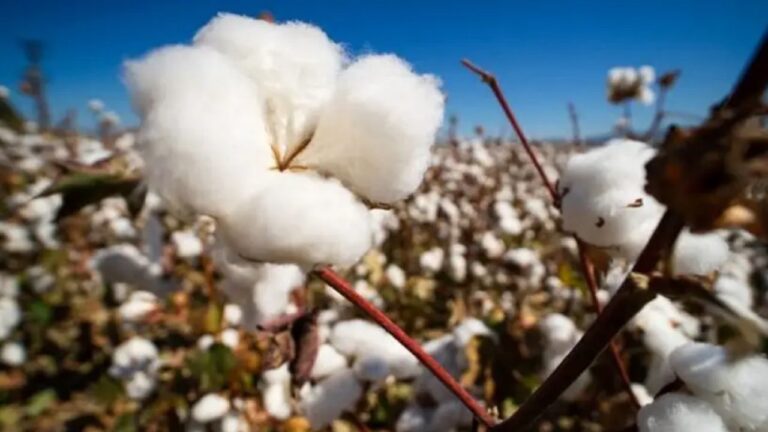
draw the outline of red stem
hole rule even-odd
[[[509,104],[497,80],[494,75],[477,66],[467,59],[462,59],[462,64],[482,79],[491,89],[531,160],[555,204],[559,202],[559,196],[546,174],[532,149]],[[584,244],[576,237],[578,246],[581,268],[591,295],[593,310],[598,314],[602,311],[597,296],[597,284],[595,278],[593,264],[585,252]],[[641,406],[631,389],[631,382],[625,366],[622,362],[618,346],[613,341],[610,345],[611,358],[620,376],[624,388],[637,408]]]
[[[324,267],[314,271],[314,274],[361,310],[382,327],[410,352],[446,386],[486,427],[493,427],[496,422],[477,402],[449,373],[414,340],[409,336],[386,315],[371,304],[356,292],[350,284],[329,267]]]

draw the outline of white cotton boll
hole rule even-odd
[[[417,374],[419,370],[419,364],[416,358],[393,337],[379,326],[360,319],[354,319],[337,323],[333,328],[329,339],[331,344],[342,354],[352,357],[357,357],[369,355],[381,358],[387,362],[392,374],[399,378],[411,377]]]
[[[673,260],[673,268],[676,274],[706,275],[719,269],[727,260],[729,256],[729,248],[727,243],[720,235],[712,233],[708,234],[692,234],[685,230],[680,236],[674,247]]]
[[[226,218],[222,220],[221,228],[228,244],[241,255],[251,260],[278,263],[294,263],[310,267],[317,264],[332,264],[347,266],[354,264],[372,245],[371,225],[367,209],[355,196],[336,181],[309,174],[278,173],[268,186],[239,206]]]
[[[637,400],[641,407],[649,404],[654,401],[654,397],[649,392],[646,387],[641,384],[637,383],[631,383],[631,389],[633,394]]]
[[[714,283],[714,290],[716,295],[722,299],[727,299],[734,303],[736,303],[748,308],[752,307],[754,301],[753,297],[754,295],[752,289],[748,283],[730,276],[720,275]]]
[[[16,300],[11,298],[0,298],[0,340],[7,338],[13,330],[19,323],[21,321],[22,313]]]
[[[585,241],[597,246],[611,246],[630,249],[634,252],[643,246],[663,212],[663,206],[644,192],[645,176],[644,164],[656,153],[654,149],[641,142],[623,139],[609,140],[605,145],[571,157],[566,166],[560,181],[559,190],[562,196],[563,228],[570,232],[574,232]]]
[[[240,337],[239,331],[235,329],[230,328],[222,331],[220,335],[220,339],[222,343],[231,349],[236,349],[239,343]]]
[[[497,258],[501,256],[506,249],[504,242],[491,232],[485,232],[482,236],[480,242],[481,246],[485,253],[489,258]]]
[[[320,379],[331,375],[339,370],[347,367],[347,359],[339,353],[334,347],[325,343],[320,345],[316,359],[310,374],[312,379]]]
[[[456,379],[460,376],[466,363],[466,357],[462,358],[463,352],[463,347],[459,347],[452,334],[447,334],[443,336],[426,342],[422,345],[423,349],[435,359],[450,374]],[[414,392],[417,394],[428,394],[431,398],[439,403],[452,400],[456,397],[435,376],[422,367],[413,385]]]
[[[190,231],[177,231],[172,233],[171,239],[178,257],[188,259],[195,258],[201,255],[203,251],[203,244],[198,235]]]
[[[28,268],[26,274],[33,289],[36,293],[41,294],[49,291],[56,283],[56,279],[54,275],[50,273],[47,269],[40,265],[36,265]]]
[[[442,120],[444,99],[438,88],[438,80],[432,76],[415,74],[407,63],[393,55],[370,55],[358,60],[341,73],[336,91],[320,117],[313,139],[307,149],[297,160],[301,164],[332,175],[356,192],[373,202],[392,203],[403,199],[415,191],[421,182],[430,161],[430,150],[435,140],[435,135]]]
[[[395,287],[399,289],[403,289],[405,287],[407,280],[406,274],[402,268],[394,264],[391,264],[386,268],[385,273],[388,281]]]
[[[290,293],[295,289],[301,286],[304,280],[304,274],[298,266],[270,264],[250,265],[224,264],[223,271],[226,275],[221,287],[232,302],[242,308],[243,316],[243,326],[249,329],[255,329],[257,325],[285,313],[290,303]]]
[[[672,353],[670,360],[673,370],[677,375],[695,395],[709,402],[726,421],[744,431],[768,431],[768,359],[761,355],[749,355],[742,357],[730,356],[726,348],[702,343],[690,343],[679,348]]]
[[[120,379],[124,382],[126,391],[130,398],[138,400],[144,399],[150,395],[156,386],[156,375],[160,365],[157,348],[150,340],[135,336],[117,347],[112,356],[112,364],[109,369],[109,374],[114,377]]]
[[[109,229],[117,238],[122,239],[130,239],[136,237],[136,231],[130,219],[124,217],[120,217],[109,221]]]
[[[540,262],[538,255],[534,250],[527,248],[517,248],[509,250],[505,253],[503,258],[505,262],[513,264],[521,268],[526,269]]]
[[[205,334],[199,338],[196,344],[197,348],[201,350],[201,351],[205,351],[209,349],[215,342],[215,340],[214,336],[209,334]]]
[[[352,368],[359,379],[363,381],[376,382],[382,381],[389,376],[390,372],[389,366],[386,359],[372,355],[364,355],[356,358]]]
[[[243,309],[239,305],[230,303],[224,306],[223,311],[223,321],[225,325],[232,326],[237,326],[241,324],[243,320]]]
[[[231,410],[221,419],[219,428],[220,432],[248,432],[252,430],[252,429],[248,422],[235,410]]]
[[[26,350],[24,346],[16,342],[6,342],[0,349],[0,361],[11,367],[16,367],[22,365],[26,360]]]
[[[331,97],[344,59],[343,47],[330,40],[322,30],[312,25],[300,22],[290,22],[283,24],[276,24],[261,20],[230,14],[219,14],[195,35],[195,45],[211,47],[225,55],[235,64],[257,85],[266,102],[268,119],[272,125],[277,145],[284,151],[289,151],[311,135],[321,109]]]
[[[429,419],[435,409],[425,408],[417,404],[411,403],[402,411],[395,425],[395,432],[422,432],[426,430]]]
[[[647,105],[652,105],[656,98],[655,92],[649,88],[644,86],[640,90],[640,94],[638,95],[638,99],[642,104]]]
[[[159,306],[157,296],[151,292],[143,291],[134,291],[129,297],[118,309],[118,314],[123,321],[131,323],[135,323],[143,321],[148,315],[157,310]]]
[[[0,221],[0,237],[3,241],[2,245],[2,249],[10,253],[18,253],[22,254],[31,252],[35,249],[35,245],[30,239],[28,230],[24,226],[9,222],[4,222]]]
[[[656,74],[655,69],[651,66],[645,65],[638,68],[638,72],[640,79],[644,84],[649,85],[654,83]]]
[[[262,376],[265,387],[262,392],[263,403],[266,411],[273,417],[279,420],[284,420],[291,416],[292,409],[290,387],[291,376],[288,370],[288,365],[287,363],[280,367],[275,369],[265,371]]]
[[[99,250],[90,261],[92,268],[100,273],[105,283],[126,283],[147,291],[154,292],[163,291],[165,284],[159,277],[157,269],[134,245],[128,243],[115,245]]]
[[[221,418],[229,412],[230,408],[230,404],[229,400],[218,394],[210,393],[205,395],[193,405],[191,413],[193,420],[199,423],[208,423]]]
[[[449,270],[452,277],[454,281],[458,282],[462,282],[466,279],[467,273],[467,261],[463,254],[451,254],[449,258]]]
[[[555,313],[546,316],[539,323],[539,327],[543,334],[545,342],[545,346],[543,354],[544,368],[542,372],[543,377],[549,376],[562,361],[576,344],[583,334],[576,326],[571,319],[564,315]],[[588,371],[581,374],[577,380],[573,382],[565,392],[561,396],[564,400],[569,401],[576,400],[591,382],[591,376]]]
[[[134,102],[142,120],[137,146],[145,162],[145,173],[149,186],[177,209],[215,216],[222,216],[252,193],[260,173],[276,165],[269,144],[260,94],[254,84],[223,56],[210,48],[173,46],[156,50],[141,60],[129,62],[126,66],[126,77]]]
[[[464,348],[471,340],[473,338],[477,336],[492,336],[493,334],[491,330],[479,319],[470,317],[462,320],[452,331],[455,343]]]
[[[521,234],[523,230],[523,225],[520,219],[512,216],[508,216],[503,218],[499,220],[499,227],[503,232],[507,234],[516,236]]]
[[[645,406],[638,412],[637,423],[640,432],[728,432],[729,430],[723,421],[708,403],[689,395],[675,393],[670,393],[662,396],[649,405]]]
[[[349,369],[343,369],[316,384],[303,396],[299,406],[304,415],[310,422],[314,431],[322,429],[346,411],[352,409],[363,394],[363,389],[354,372]]]
[[[19,283],[18,279],[15,275],[11,275],[1,272],[0,273],[0,298],[4,297],[9,298],[16,298],[19,293]]]
[[[442,268],[444,259],[445,253],[443,249],[438,247],[433,247],[427,251],[422,253],[419,259],[420,265],[422,269],[429,272],[436,273]]]
[[[428,432],[441,432],[452,431],[471,426],[473,418],[472,413],[459,401],[454,400],[441,403],[434,412],[425,431]]]

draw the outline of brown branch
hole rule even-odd
[[[513,128],[544,184],[555,202],[557,202],[557,193],[534,153],[514,114],[509,105],[501,89],[495,76],[475,65],[467,59],[462,59],[462,64],[470,70],[480,76],[483,81],[489,86],[496,97],[510,124]]]
[[[569,118],[571,123],[573,136],[573,140],[574,144],[578,146],[578,145],[582,144],[578,114],[576,110],[575,105],[571,102],[569,102],[568,105]]]
[[[558,203],[560,198],[543,169],[535,154],[530,148],[528,141],[507,101],[503,91],[493,75],[475,65],[465,58],[461,63],[481,77],[484,82],[489,85],[522,144],[548,190],[554,203]],[[576,238],[579,251],[581,269],[587,283],[592,300],[592,308],[598,315],[602,312],[597,296],[597,285],[594,272],[594,266],[585,252],[585,246],[581,240]],[[625,366],[622,361],[618,345],[611,341],[610,355],[613,363],[619,375],[625,390],[637,408],[641,407],[631,387],[631,382]],[[569,107],[575,119],[575,110],[570,104]]]
[[[487,427],[492,427],[496,422],[486,411],[441,365],[422,348],[420,344],[410,337],[385,314],[379,310],[357,293],[349,283],[328,267],[323,267],[312,272],[372,319],[389,333],[421,362],[437,378]]]
[[[642,274],[648,273],[669,254],[683,226],[681,220],[667,210],[634,266],[630,275],[626,278],[617,292],[602,312],[587,330],[579,342],[544,382],[520,407],[511,417],[491,429],[495,431],[519,431],[529,426],[590,366],[593,361],[630,320],[649,302],[655,298],[656,293],[647,288],[647,278],[644,284],[639,279]]]
[[[656,109],[653,120],[645,133],[642,137],[642,140],[647,142],[653,139],[658,133],[666,114],[664,107],[666,99],[666,94],[668,90],[668,87],[661,87],[656,103]]]

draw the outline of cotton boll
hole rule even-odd
[[[320,28],[301,22],[290,22],[283,24],[276,24],[261,20],[229,14],[220,14],[198,32],[195,38],[195,45],[212,47],[226,56],[235,64],[256,84],[265,98],[269,120],[272,124],[276,142],[284,152],[289,152],[311,135],[321,109],[332,96],[344,57],[342,47],[331,41]]]
[[[188,259],[195,258],[201,255],[203,251],[203,244],[199,237],[194,232],[188,231],[177,231],[172,233],[171,239],[178,257]]]
[[[233,326],[237,326],[241,324],[243,320],[243,309],[239,305],[230,303],[225,305],[223,309],[222,318],[225,325]]]
[[[720,268],[727,260],[729,256],[729,250],[728,245],[722,237],[714,233],[700,235],[694,234],[684,231],[680,236],[674,248],[673,259],[673,268],[676,274],[706,275]]]
[[[347,266],[354,264],[372,245],[371,226],[367,208],[357,200],[355,196],[336,181],[309,174],[286,173],[275,174],[264,189],[233,210],[229,217],[223,219],[221,226],[224,237],[229,245],[242,256],[254,261],[281,263],[294,263],[310,267],[317,264],[333,264]]]
[[[363,389],[354,372],[350,369],[343,369],[316,384],[303,396],[299,405],[302,412],[312,425],[313,430],[319,430],[325,427],[344,412],[352,409],[363,394]]]
[[[464,319],[453,329],[452,333],[454,337],[454,340],[459,346],[464,347],[471,341],[471,339],[477,336],[493,336],[492,331],[479,319],[470,317]]]
[[[0,340],[7,338],[13,330],[20,322],[22,314],[18,304],[15,299],[9,298],[0,298]]]
[[[415,74],[407,63],[392,55],[371,55],[359,59],[341,74],[336,91],[321,116],[314,136],[306,151],[298,159],[298,163],[334,176],[357,193],[374,202],[391,203],[401,200],[413,193],[421,182],[430,160],[430,150],[442,119],[444,99],[438,88],[438,81],[432,76]]]
[[[709,402],[714,408],[728,423],[746,431],[761,431],[768,430],[768,361],[763,355],[750,355],[742,357],[731,356],[725,348],[703,343],[690,343],[675,350],[670,357],[672,368],[677,375],[695,395]]]
[[[480,243],[486,255],[490,258],[498,258],[503,254],[506,249],[506,247],[503,241],[497,237],[491,232],[486,232],[482,235]]]
[[[646,387],[641,384],[637,383],[631,383],[631,389],[633,394],[640,405],[643,406],[647,405],[653,402],[654,398],[649,392]]]
[[[325,344],[320,345],[316,359],[311,372],[311,378],[317,380],[328,376],[338,371],[347,367],[347,359],[339,353],[332,345],[323,343]]]
[[[388,281],[395,287],[399,289],[403,289],[405,287],[407,280],[404,270],[400,267],[394,264],[391,264],[386,268],[385,273]]]
[[[359,379],[363,381],[376,382],[382,381],[391,373],[386,359],[373,355],[364,355],[357,358],[354,363],[352,368]]]
[[[392,374],[401,379],[416,375],[419,370],[419,364],[415,357],[389,334],[379,326],[364,320],[356,319],[337,323],[333,328],[329,339],[331,344],[341,353],[350,357],[375,356],[383,359],[387,362]]]
[[[266,371],[262,375],[264,387],[262,391],[263,404],[266,411],[273,417],[279,420],[285,420],[290,416],[292,411],[290,391],[290,386],[291,376],[288,370],[288,365],[286,364],[278,368]]]
[[[457,282],[462,282],[466,279],[467,271],[467,261],[463,254],[456,254],[452,253],[449,258],[449,267],[450,273],[453,279]]]
[[[421,254],[419,261],[422,269],[429,272],[435,273],[439,271],[442,267],[445,254],[444,250],[438,247],[434,247]]]
[[[433,413],[434,409],[425,408],[413,403],[411,403],[402,411],[395,425],[395,431],[400,432],[422,432],[426,430],[427,424]]]
[[[670,393],[662,396],[652,403],[640,409],[637,420],[637,424],[640,432],[681,432],[685,431],[698,432],[729,432],[728,427],[708,403],[692,396],[676,393]]]
[[[452,334],[448,334],[439,338],[428,341],[423,344],[423,349],[429,354],[450,374],[455,378],[459,377],[463,371],[462,364],[463,363],[460,352],[464,348],[460,348]],[[422,368],[421,373],[416,379],[413,385],[415,394],[428,394],[431,398],[439,403],[452,400],[456,397],[434,375]]]
[[[256,86],[226,58],[210,48],[173,46],[156,50],[141,60],[129,62],[126,66],[126,77],[134,102],[142,120],[137,147],[145,162],[145,174],[150,188],[164,198],[177,209],[220,217],[234,208],[252,193],[258,182],[259,174],[276,165],[269,143],[260,93]]]
[[[110,375],[123,381],[128,395],[131,399],[142,400],[149,396],[156,386],[156,375],[160,365],[157,347],[149,340],[135,336],[117,347],[112,356],[112,364],[109,369]]]
[[[545,346],[543,354],[544,367],[543,374],[544,377],[549,376],[558,366],[576,344],[581,337],[583,333],[579,331],[571,319],[561,314],[549,314],[539,322],[539,327],[543,334],[545,342]],[[571,401],[577,399],[591,382],[591,376],[589,372],[583,372],[568,388],[561,396],[564,400]]]
[[[428,426],[425,430],[428,432],[441,432],[458,430],[459,428],[471,426],[473,417],[472,413],[460,402],[456,400],[442,402],[434,412],[431,418]]]
[[[228,347],[233,350],[236,349],[239,343],[240,337],[239,331],[235,329],[230,328],[222,331],[220,335],[220,339],[222,343]]]
[[[654,199],[644,192],[645,172],[644,164],[655,154],[655,150],[641,142],[623,139],[615,139],[608,142],[604,146],[570,157],[559,183],[559,191],[562,197],[563,228],[575,233],[585,241],[597,246],[622,246],[626,243],[634,243],[630,249],[635,250],[642,247],[663,213],[663,207]]]
[[[157,310],[159,306],[157,296],[150,292],[146,291],[134,291],[129,297],[118,309],[118,314],[124,322],[135,323],[143,321],[148,315]]]
[[[651,66],[645,65],[638,68],[638,73],[641,80],[644,84],[652,84],[655,80],[655,69]]]
[[[14,342],[6,342],[0,349],[0,360],[5,364],[12,367],[17,367],[23,364],[26,360],[26,349],[20,343]]]
[[[205,334],[199,338],[196,344],[197,348],[203,351],[205,351],[209,349],[215,342],[215,340],[214,336],[209,334]]]
[[[242,325],[248,329],[254,329],[260,324],[276,317],[286,312],[290,302],[290,293],[303,284],[304,274],[296,265],[261,264],[254,267],[244,275],[236,276],[232,266],[230,266],[227,276],[221,284],[222,289],[233,303],[237,304],[242,310]]]
[[[210,393],[205,395],[193,405],[191,413],[193,419],[199,423],[208,423],[221,418],[226,415],[230,408],[230,402],[222,396],[214,393]]]
[[[102,279],[107,283],[126,283],[143,290],[153,292],[159,292],[167,290],[167,284],[160,280],[157,269],[134,245],[125,243],[112,246],[98,251],[90,261],[90,265],[101,274]]]

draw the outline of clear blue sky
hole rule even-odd
[[[278,20],[304,20],[320,26],[335,40],[344,43],[351,52],[394,52],[413,63],[417,70],[440,75],[449,98],[448,112],[459,115],[464,131],[481,122],[492,133],[500,131],[505,122],[486,89],[458,63],[464,56],[497,73],[525,129],[534,137],[569,135],[566,101],[573,101],[581,113],[582,127],[589,135],[608,131],[619,111],[604,101],[606,69],[616,65],[653,65],[659,70],[682,68],[683,77],[669,99],[670,109],[700,114],[727,92],[768,23],[768,1],[712,1],[706,0],[625,2],[621,1],[591,2],[572,0],[550,1],[372,1],[240,1],[184,0],[143,2],[135,0],[0,0],[0,83],[16,90],[24,62],[18,44],[19,38],[40,38],[48,44],[44,65],[50,77],[49,94],[56,119],[70,107],[80,109],[80,124],[91,125],[86,100],[100,98],[129,124],[136,124],[120,76],[122,62],[163,44],[186,42],[219,10],[257,16],[261,10],[271,10]],[[15,91],[12,98],[29,114],[31,103]],[[641,124],[651,115],[647,108],[637,113]]]

